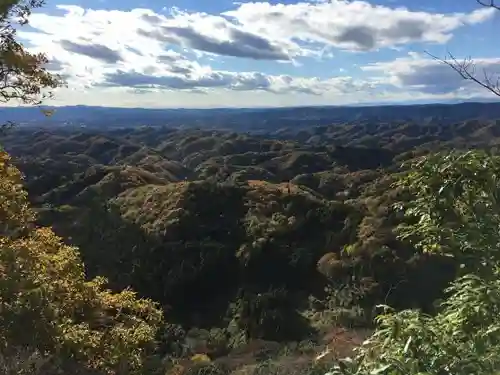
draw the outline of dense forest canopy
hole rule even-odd
[[[246,132],[246,125],[223,127],[131,126],[127,124],[91,128],[23,127],[2,130],[0,160],[0,363],[5,373],[48,374],[57,370],[78,374],[250,374],[275,373],[340,374],[496,374],[499,369],[500,295],[498,246],[500,242],[498,122],[493,104],[489,115],[440,123],[440,116],[423,121],[347,121],[315,126]],[[42,1],[11,1],[0,7],[1,44],[0,100],[37,104],[62,82],[44,69],[45,56],[28,54],[16,39],[16,28]],[[446,63],[465,79],[486,85],[452,57]],[[318,351],[326,347],[327,360],[317,360]]]
[[[168,324],[162,340],[163,353],[176,356],[201,351],[216,358],[257,340],[286,343],[313,339],[317,348],[334,326],[345,326],[357,333],[372,328],[377,305],[383,303],[397,309],[418,308],[431,315],[436,312],[435,304],[459,268],[459,262],[445,255],[420,250],[413,238],[400,235],[397,229],[400,224],[414,225],[414,221],[401,213],[395,206],[414,197],[406,186],[395,184],[406,170],[414,170],[405,163],[446,148],[467,150],[478,147],[495,152],[494,123],[464,122],[449,126],[445,131],[438,126],[386,126],[394,135],[381,131],[371,133],[369,144],[359,135],[365,126],[355,124],[343,129],[336,125],[309,129],[308,134],[254,135],[228,131],[186,130],[164,127],[147,127],[97,131],[11,129],[1,141],[25,176],[25,184],[40,225],[50,226],[67,243],[78,248],[84,263],[87,277],[106,276],[113,291],[131,287],[141,296],[159,302]],[[185,348],[185,340],[196,340],[197,346]],[[320,132],[320,141],[309,141]]]

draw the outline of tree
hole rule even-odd
[[[45,67],[48,62],[47,57],[43,54],[35,54],[28,52],[25,48],[16,38],[16,27],[28,24],[28,18],[33,9],[40,7],[44,4],[44,0],[1,0],[0,5],[0,103],[6,103],[12,100],[17,100],[24,104],[40,104],[42,100],[52,96],[51,90],[61,85],[62,81],[59,77],[48,72]]]
[[[34,214],[26,201],[26,194],[21,185],[21,176],[5,152],[0,152],[0,161],[0,352],[4,355],[15,355],[21,349],[41,353],[49,358],[51,364],[63,368],[77,365],[110,373],[126,370],[132,372],[140,369],[146,357],[154,348],[156,334],[162,322],[162,314],[151,301],[139,299],[129,290],[114,294],[105,288],[106,280],[99,277],[89,281],[85,279],[84,269],[77,249],[66,245],[48,228],[37,228],[33,222]]]
[[[364,375],[368,374],[393,375],[463,375],[474,374],[491,375],[498,374],[500,369],[500,223],[500,157],[481,151],[453,152],[429,155],[412,162],[408,173],[395,184],[413,195],[413,199],[397,205],[409,220],[399,228],[399,237],[410,242],[422,253],[440,253],[454,258],[458,266],[457,276],[446,291],[446,298],[438,303],[438,313],[431,316],[416,310],[395,311],[387,306],[382,306],[385,312],[376,318],[377,328],[374,334],[358,349],[354,359],[343,360],[331,371],[330,375]],[[484,71],[482,79],[477,74],[473,59],[459,61],[450,53],[444,60],[431,56],[445,63],[460,74],[463,79],[472,81],[500,97],[500,79]],[[494,0],[475,0],[482,6],[500,10]]]
[[[35,215],[27,201],[27,195],[23,188],[21,175],[5,152],[0,151],[0,351],[4,364],[22,353],[37,353],[53,371],[54,367],[67,373],[78,373],[80,369],[95,370],[111,374],[136,372],[141,369],[147,357],[155,348],[155,338],[162,321],[162,314],[152,301],[140,299],[129,289],[116,294],[106,289],[106,279],[98,277],[92,280],[86,280],[78,249],[68,246],[48,228],[38,228],[35,223]],[[26,104],[39,104],[44,99],[51,96],[50,90],[60,85],[59,77],[51,74],[45,69],[47,58],[42,54],[30,54],[16,39],[16,26],[25,25],[32,10],[43,5],[43,0],[0,0],[0,103],[16,101]]]
[[[444,63],[454,70],[465,80],[471,81],[475,83],[497,96],[500,96],[500,77],[498,72],[494,73],[486,71],[484,68],[480,74],[478,74],[475,61],[471,57],[461,60],[457,59],[451,52],[448,52],[447,56],[443,59],[429,53],[428,54],[433,58]],[[475,0],[481,6],[493,9],[500,10],[500,5],[494,0]]]
[[[385,306],[385,313],[377,317],[378,328],[372,337],[360,347],[354,361],[344,361],[334,370],[334,374],[438,375],[497,374],[500,368],[500,256],[498,250],[500,246],[500,157],[481,151],[455,152],[447,154],[431,155],[413,163],[408,174],[398,182],[399,186],[412,193],[415,198],[400,206],[411,220],[400,228],[399,236],[411,242],[422,252],[439,252],[455,258],[459,266],[456,279],[446,291],[447,298],[439,303],[438,313],[432,317],[414,309],[396,312]]]
[[[453,257],[459,266],[456,278],[446,291],[447,298],[438,303],[438,313],[432,317],[415,310],[397,312],[384,305],[385,312],[376,318],[377,328],[374,334],[358,348],[355,358],[342,360],[329,374],[334,375],[363,375],[368,374],[401,375],[465,375],[472,374],[493,375],[499,373],[500,365],[500,157],[481,151],[453,152],[429,155],[412,162],[408,173],[397,182],[397,186],[411,193],[415,199],[397,205],[410,220],[399,228],[399,238],[410,241],[421,253],[437,252]],[[450,54],[446,60],[431,56],[445,63],[460,74],[464,79],[472,81],[494,94],[500,97],[500,79],[483,71],[483,78],[478,77],[473,59],[467,59],[461,62]],[[482,6],[500,10],[495,0],[475,0]]]

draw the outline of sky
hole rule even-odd
[[[500,34],[500,11],[479,6],[475,0],[373,0],[355,1],[333,0],[273,0],[258,2],[219,0],[47,0],[46,5],[31,15],[29,26],[20,27],[17,35],[31,52],[44,52],[50,58],[46,68],[66,79],[67,87],[56,90],[54,99],[46,103],[54,105],[91,105],[164,108],[171,107],[244,107],[360,104],[426,101],[430,102],[463,99],[496,99],[493,95],[469,81],[465,81],[446,65],[430,57],[428,53],[443,58],[449,51],[459,58],[474,57],[477,72],[487,71],[491,74],[500,76],[500,44],[494,36]]]

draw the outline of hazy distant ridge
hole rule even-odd
[[[488,120],[500,119],[500,103],[472,103],[448,104],[394,105],[357,107],[349,106],[260,108],[178,109],[115,108],[107,107],[75,106],[57,107],[52,117],[45,117],[37,107],[0,107],[0,122],[12,121],[24,126],[33,125],[79,126],[112,128],[144,125],[159,126],[165,125],[210,128],[226,128],[245,131],[270,130],[285,127],[303,128],[313,125],[323,125],[342,122],[412,122],[419,123],[438,122],[445,124],[475,119]]]

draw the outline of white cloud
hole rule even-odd
[[[169,16],[159,15],[143,17],[148,21],[149,26],[138,30],[141,35],[149,37],[164,43],[178,45],[216,55],[249,58],[257,60],[271,60],[284,61],[289,60],[293,57],[300,54],[300,48],[294,42],[283,40],[274,40],[269,36],[260,35],[247,30],[232,23],[220,16],[201,13],[188,13],[173,9]]]
[[[276,38],[282,38],[288,40],[295,39],[303,41],[319,42],[339,48],[350,50],[369,50],[385,47],[390,47],[413,42],[446,43],[452,36],[452,32],[463,25],[480,23],[493,16],[494,9],[481,8],[469,14],[460,13],[446,14],[413,11],[403,8],[391,8],[386,6],[374,5],[364,1],[331,0],[313,3],[305,2],[287,5],[264,2],[243,3],[235,10],[225,12],[224,15],[231,17],[246,29],[262,35],[272,35]]]
[[[296,77],[281,74],[275,75],[252,71],[238,72],[215,70],[176,51],[167,49],[164,36],[155,36],[151,25],[161,25],[163,31],[169,30],[172,38],[186,39],[186,44],[214,53],[236,55],[251,55],[255,58],[271,58],[274,52],[287,57],[288,50],[273,49],[275,45],[256,35],[233,26],[222,18],[200,14],[190,15],[175,10],[169,22],[166,17],[145,9],[135,9],[129,12],[98,10],[85,10],[76,6],[59,6],[68,13],[62,17],[44,14],[34,14],[31,19],[30,26],[43,32],[20,32],[20,36],[29,41],[33,50],[46,52],[52,60],[48,68],[61,73],[68,78],[70,86],[76,89],[86,89],[94,87],[120,87],[138,90],[192,90],[199,93],[210,90],[265,91],[276,94],[295,93],[314,95],[321,95],[327,92],[342,93],[358,91],[369,88],[368,84],[358,82],[348,76],[319,79],[315,77]],[[218,42],[210,34],[225,29],[227,34],[221,33]],[[236,37],[239,43],[219,41],[229,36]]]
[[[111,93],[117,98],[132,98],[134,93],[148,93],[150,99],[159,95],[172,95],[174,101],[192,93],[210,93],[210,95],[191,95],[194,104],[203,99],[207,103],[218,97],[225,104],[253,101],[245,105],[273,102],[284,105],[332,103],[337,104],[387,98],[396,90],[398,99],[404,97],[400,90],[408,88],[423,95],[447,95],[453,90],[432,88],[433,74],[428,66],[421,69],[416,58],[399,59],[389,63],[378,63],[362,68],[377,77],[363,80],[351,77],[343,68],[337,69],[340,75],[327,78],[307,77],[276,73],[272,74],[255,71],[230,71],[231,61],[226,60],[228,69],[215,69],[201,62],[200,56],[212,60],[223,59],[228,56],[256,60],[292,63],[296,66],[307,64],[306,56],[329,60],[335,53],[335,49],[362,50],[390,47],[412,42],[444,43],[452,37],[452,32],[463,25],[481,22],[492,16],[491,10],[481,9],[470,14],[441,14],[409,11],[405,9],[371,5],[363,1],[319,1],[292,4],[246,3],[237,5],[235,10],[218,15],[202,13],[189,13],[173,8],[165,15],[146,9],[134,9],[129,11],[84,9],[74,5],[58,5],[67,14],[57,15],[38,13],[31,15],[30,24],[32,31],[20,30],[19,35],[25,39],[33,51],[47,53],[51,60],[47,67],[62,74],[68,81],[70,89],[64,91],[65,99],[81,97],[90,100],[85,93],[94,92],[103,95],[99,101],[108,100]],[[424,68],[429,82],[420,82],[416,73],[422,74]],[[146,95],[134,95],[142,101]]]
[[[315,78],[299,78],[286,75],[269,75],[258,72],[242,72],[214,71],[207,67],[198,67],[198,70],[193,70],[185,74],[146,74],[134,71],[119,71],[106,75],[102,87],[125,87],[144,90],[194,90],[198,93],[206,93],[211,89],[222,89],[236,91],[264,91],[276,94],[297,94],[322,95],[328,93],[344,94],[367,91],[373,88],[370,84],[357,81],[349,77],[338,77],[322,80]]]
[[[265,60],[291,60],[301,56],[322,55],[331,47],[354,50],[368,50],[384,47],[392,47],[413,42],[446,43],[452,36],[453,31],[464,25],[480,23],[493,16],[494,9],[481,8],[469,14],[461,13],[446,14],[411,11],[407,9],[373,5],[365,1],[330,0],[314,2],[301,2],[294,4],[271,4],[267,2],[253,2],[240,4],[236,9],[221,14],[191,13],[172,8],[166,16],[147,9],[134,9],[130,11],[85,9],[72,5],[59,5],[58,8],[67,12],[65,16],[54,16],[38,13],[31,16],[31,26],[43,31],[46,35],[37,35],[38,41],[52,42],[86,40],[95,44],[99,44],[116,51],[124,46],[129,46],[148,55],[168,46],[178,46],[211,54]]]
[[[453,94],[468,97],[472,97],[478,95],[484,96],[487,92],[477,84],[469,80],[464,80],[458,73],[442,62],[432,58],[423,56],[415,53],[411,53],[407,56],[399,58],[392,61],[374,63],[360,68],[377,76],[372,79],[380,84],[388,84],[400,89],[415,91],[427,94]],[[500,78],[500,58],[477,58],[473,60],[474,64],[470,66],[471,72],[474,70],[478,78],[482,80],[485,72],[491,77],[494,82]],[[457,58],[458,62],[464,61]]]

